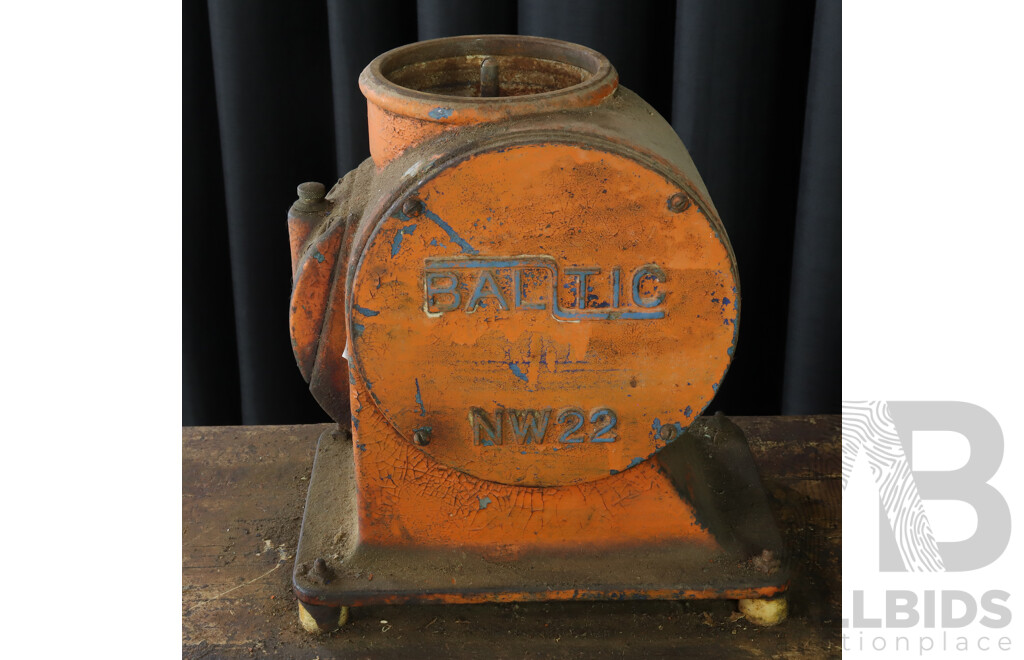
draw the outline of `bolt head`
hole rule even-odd
[[[418,198],[412,197],[405,201],[402,207],[402,212],[408,217],[415,217],[420,215],[423,210],[423,203]]]
[[[415,445],[421,446],[425,446],[429,444],[430,440],[430,432],[424,429],[419,429],[414,432],[412,438]]]
[[[680,192],[669,197],[667,205],[670,211],[677,213],[684,211],[689,208],[692,202],[688,195],[686,193]]]
[[[669,425],[662,425],[659,431],[659,434],[662,440],[666,442],[672,441],[675,437],[675,430],[673,426]]]
[[[334,576],[333,572],[323,558],[315,558],[312,568],[308,571],[307,576],[315,582],[323,584],[327,584],[331,582]]]

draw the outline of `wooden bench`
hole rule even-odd
[[[376,657],[592,657],[675,656],[745,658],[840,656],[841,643],[841,436],[839,415],[785,417],[732,417],[746,433],[793,561],[789,620],[776,628],[757,628],[738,615],[733,601],[553,603],[379,607],[353,608],[351,622],[331,635],[313,636],[301,630],[291,584],[293,560],[317,437],[328,425],[237,427],[192,427],[183,429],[182,645],[184,658],[225,658],[273,655],[285,658]]]

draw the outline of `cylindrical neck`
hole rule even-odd
[[[522,116],[597,105],[614,93],[618,83],[617,73],[605,56],[585,47],[547,38],[501,35],[484,35],[446,38],[416,43],[390,51],[373,60],[361,74],[359,84],[367,99],[371,155],[378,167],[382,167],[408,149],[459,126],[496,122]]]

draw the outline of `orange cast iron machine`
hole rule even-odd
[[[617,72],[603,55],[578,45],[530,36],[481,36],[439,39],[400,47],[374,59],[359,78],[368,106],[371,158],[332,186],[303,183],[288,218],[294,276],[290,321],[295,357],[313,395],[339,425],[319,440],[296,559],[294,583],[304,627],[328,632],[345,622],[350,606],[411,603],[465,603],[550,600],[728,598],[755,623],[772,624],[785,618],[788,576],[781,543],[744,436],[726,417],[699,418],[727,371],[737,341],[740,301],[736,263],[725,230],[692,160],[672,128],[643,100],[618,84]]]

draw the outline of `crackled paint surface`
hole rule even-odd
[[[696,202],[682,213],[673,213],[665,202],[679,187],[633,160],[612,153],[561,144],[538,144],[501,149],[474,156],[430,179],[417,191],[423,207],[411,218],[400,211],[380,221],[364,249],[354,276],[350,306],[353,366],[362,395],[361,406],[376,408],[407,441],[416,427],[431,426],[431,443],[415,451],[474,478],[515,486],[564,486],[634,471],[692,421],[711,400],[730,362],[735,344],[739,312],[737,283],[729,251],[716,226]],[[501,500],[493,496],[486,511],[501,510]]]
[[[317,234],[297,272],[291,330],[297,358],[316,400],[353,436],[354,492],[344,476],[333,475],[317,506],[345,507],[343,536],[356,554],[387,550],[462,550],[524,570],[576,549],[612,553],[656,547],[673,562],[665,576],[623,589],[594,587],[583,566],[579,588],[552,586],[522,593],[455,585],[424,595],[420,583],[376,602],[412,597],[442,602],[581,598],[657,598],[770,595],[785,585],[745,589],[706,588],[705,565],[721,560],[740,567],[726,540],[712,535],[714,509],[693,494],[703,475],[692,473],[692,446],[677,439],[713,398],[735,352],[740,312],[738,282],[729,242],[690,158],[667,123],[618,83],[610,63],[597,61],[590,80],[545,96],[440,99],[388,84],[368,66],[359,83],[367,97],[371,157],[337,193],[336,233]],[[292,234],[293,254],[308,236],[299,225]],[[395,589],[380,572],[374,588]],[[343,207],[346,193],[361,203]],[[344,602],[358,604],[360,592]]]
[[[446,467],[400,437],[374,406],[361,399],[370,397],[353,388],[353,407],[361,422],[354,431],[356,471],[360,490],[358,511],[360,543],[385,546],[450,547],[455,538],[460,546],[494,558],[510,558],[532,549],[561,549],[627,542],[631,544],[682,542],[706,548],[710,557],[721,548],[708,530],[698,524],[692,508],[680,499],[668,476],[651,460],[616,476],[589,483],[557,487],[520,487],[489,482]]]

